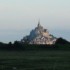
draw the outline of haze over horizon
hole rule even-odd
[[[16,40],[21,40],[23,37],[24,36],[29,34],[31,30],[35,28],[37,26],[39,18],[40,20],[40,22],[43,27],[49,30],[49,32],[55,36],[56,37],[62,37],[67,40],[70,41],[70,0],[57,0],[59,1],[53,0],[1,0],[0,3],[0,42],[5,42],[7,43],[11,41],[12,42],[14,42]]]

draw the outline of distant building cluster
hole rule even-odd
[[[50,34],[49,34],[48,30],[43,28],[40,24],[40,23],[39,21],[37,27],[30,32],[30,35],[24,37],[21,41],[22,42],[28,42],[30,44],[51,44],[49,45],[54,44],[55,44],[55,43],[57,39],[57,38]]]

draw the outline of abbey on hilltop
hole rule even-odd
[[[22,43],[27,42],[30,44],[51,44],[49,45],[54,44],[55,44],[55,43],[57,39],[57,38],[50,34],[49,34],[48,30],[43,28],[40,24],[40,23],[39,21],[37,27],[30,32],[30,35],[24,37],[21,41]]]

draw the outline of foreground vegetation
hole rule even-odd
[[[23,43],[21,43],[17,41],[16,40],[13,44],[10,42],[7,44],[0,42],[0,70],[70,70],[70,42],[68,42],[62,39],[60,39],[53,45],[30,45],[26,43],[28,42],[21,44]]]
[[[50,51],[42,50],[44,51],[38,51],[34,50],[36,51],[20,51],[22,52],[16,51],[0,51],[0,70],[70,70],[70,51],[56,51],[50,50],[52,51],[48,50]]]

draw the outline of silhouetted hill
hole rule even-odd
[[[69,42],[66,40],[62,38],[58,38],[56,42],[56,44],[70,44],[70,42]]]

